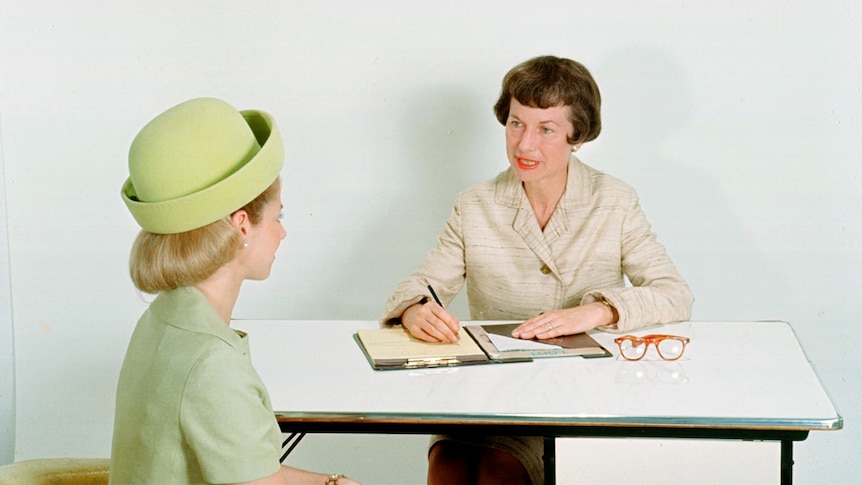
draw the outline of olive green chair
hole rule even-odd
[[[108,481],[110,460],[106,458],[47,458],[45,459],[34,459],[17,462],[0,467],[0,485],[106,485]]]

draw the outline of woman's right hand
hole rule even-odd
[[[424,303],[417,303],[407,308],[403,313],[401,319],[403,327],[409,331],[411,335],[421,340],[429,342],[447,342],[454,343],[459,340],[458,333],[460,329],[459,320],[437,303],[430,300]]]

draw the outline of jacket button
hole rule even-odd
[[[547,266],[546,264],[542,266],[540,271],[544,274],[546,275],[551,273],[552,270],[550,269],[548,265]]]

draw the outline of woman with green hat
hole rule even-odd
[[[232,483],[349,485],[357,483],[340,475],[327,475],[280,466],[281,436],[266,389],[250,362],[248,336],[230,328],[231,314],[244,279],[261,280],[269,276],[275,253],[286,234],[280,222],[281,194],[279,175],[283,162],[283,145],[273,118],[263,111],[239,111],[218,99],[198,98],[176,105],[149,122],[134,139],[129,152],[129,178],[122,187],[122,198],[142,229],[133,245],[130,261],[131,278],[139,290],[158,295],[137,323],[121,369],[117,393],[110,476],[111,483]]]

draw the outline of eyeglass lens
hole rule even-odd
[[[658,351],[663,358],[670,360],[674,360],[678,358],[683,354],[684,346],[681,341],[674,339],[665,339],[657,342]]]
[[[629,359],[640,359],[644,354],[647,347],[647,343],[643,341],[635,341],[626,339],[619,342],[619,347],[624,358]]]

